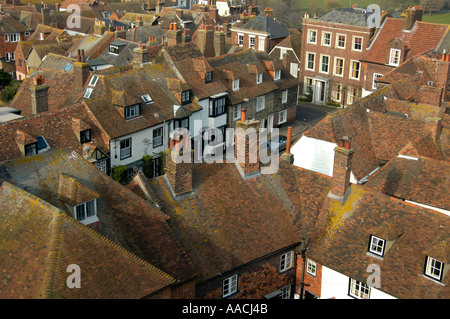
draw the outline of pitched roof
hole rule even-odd
[[[417,21],[414,28],[409,32],[403,31],[405,20],[387,17],[378,32],[368,49],[362,60],[373,63],[386,64],[386,57],[389,51],[389,44],[392,39],[400,39],[405,43],[407,51],[405,56],[405,60],[411,57],[418,56],[431,49],[435,49],[446,32],[448,32],[449,25],[430,23],[421,21]]]
[[[121,248],[153,265],[176,279],[181,281],[189,279],[195,276],[195,270],[167,224],[168,216],[160,211],[147,201],[141,198],[106,175],[79,155],[69,149],[62,149],[39,154],[34,157],[4,162],[0,165],[6,172],[6,181],[19,186],[26,191],[56,207],[69,217],[74,213],[60,200],[59,191],[61,173],[74,178],[85,187],[98,194],[97,203],[97,216],[100,221],[91,225],[97,234],[106,237]],[[97,257],[109,262],[111,259],[104,254]],[[116,269],[122,269],[116,265]]]
[[[367,13],[359,9],[349,8],[337,8],[332,10],[315,20],[332,23],[338,23],[347,25],[367,27]]]
[[[289,37],[290,33],[287,28],[283,26],[277,22],[273,19],[266,15],[263,16],[258,16],[252,19],[246,23],[239,27],[236,28],[243,29],[255,31],[260,32],[265,32],[269,33],[269,39],[277,39]]]
[[[1,14],[0,17],[0,33],[20,33],[28,31],[28,29],[21,23],[13,17],[9,15],[5,14]]]
[[[119,246],[110,240],[78,222],[63,211],[43,200],[5,181],[0,188],[0,196],[3,207],[0,216],[0,232],[2,239],[0,246],[3,257],[0,262],[4,278],[9,278],[0,283],[0,297],[5,298],[71,298],[94,298],[98,299],[117,298],[141,298],[158,291],[175,282],[174,278]],[[74,289],[67,288],[68,268],[71,264],[81,268],[81,287]]]

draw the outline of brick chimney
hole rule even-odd
[[[423,133],[427,134],[427,132],[431,132],[432,136],[437,140],[440,136],[442,128],[442,118],[438,117],[426,117],[424,121],[424,128],[425,132]]]
[[[209,9],[209,19],[213,19],[216,23],[217,22],[218,16],[218,10],[216,6],[214,5],[215,6],[210,6]]]
[[[170,141],[170,148],[165,150],[165,176],[175,196],[177,196],[189,193],[193,191],[193,166],[194,162],[193,157],[193,152],[191,149],[182,139],[177,142],[171,138]],[[183,152],[188,152],[190,160],[186,161],[181,160],[187,156],[183,156]],[[180,146],[184,143],[185,148],[180,151]],[[188,143],[189,135],[185,139]]]
[[[115,38],[118,39],[126,39],[126,32],[127,32],[123,26],[117,26],[115,32]]]
[[[346,140],[340,140],[339,145],[335,147],[334,165],[333,172],[332,187],[329,196],[335,199],[343,201],[345,198],[350,187],[351,165],[353,155],[354,151],[351,147],[351,143],[348,139]]]
[[[133,49],[133,58],[135,63],[139,65],[150,62],[149,52],[148,48],[144,45],[140,44],[139,46]]]
[[[165,2],[163,1],[159,1],[157,0],[156,3],[155,13],[158,14],[160,13],[162,9],[165,5]]]
[[[43,6],[41,7],[42,23],[43,25],[50,26],[50,10],[47,3],[43,3]]]
[[[407,7],[409,8],[405,10],[405,19],[404,30],[411,30],[411,29],[416,21],[422,21],[423,9],[423,7]]]
[[[266,7],[264,10],[264,15],[270,17],[268,18],[273,18],[273,9],[269,7]]]
[[[415,99],[417,103],[422,103],[441,107],[441,103],[443,95],[443,88],[441,87],[437,87],[429,85],[422,85],[419,90],[417,95]]]
[[[141,16],[137,16],[136,18],[135,25],[137,27],[142,27],[143,25],[143,21]]]
[[[169,46],[173,46],[182,43],[182,33],[183,33],[181,29],[178,29],[177,24],[176,22],[171,22],[169,26],[169,30],[166,32],[167,36],[167,45]]]
[[[39,75],[33,79],[33,83],[30,88],[31,92],[32,108],[32,114],[37,114],[43,112],[48,111],[49,107],[48,101],[49,89],[49,85],[45,84],[44,75]]]
[[[224,21],[223,24],[223,31],[226,37],[231,37],[231,23],[227,21]]]
[[[176,14],[179,19],[182,20],[183,13],[183,9],[177,8],[176,10]]]
[[[98,35],[103,35],[107,30],[108,29],[104,22],[99,20],[95,20],[94,27],[94,33]]]
[[[238,170],[242,177],[246,179],[258,176],[260,173],[259,135],[260,121],[246,119],[246,108],[241,108],[241,120],[236,121],[235,138],[235,163]]]
[[[294,160],[294,156],[291,152],[292,133],[292,128],[290,125],[287,129],[287,140],[286,149],[284,153],[282,154],[281,158],[291,164],[293,164]]]
[[[76,88],[82,89],[84,86],[90,74],[90,69],[89,64],[85,60],[84,50],[78,50],[78,55],[77,60],[74,64],[74,80]]]
[[[216,27],[216,29],[214,33],[214,42],[215,56],[217,56],[225,54],[225,42],[226,38],[225,34],[220,27]]]
[[[450,54],[443,53],[441,57],[440,61],[437,62],[436,81],[436,86],[443,89],[443,99],[446,100],[450,99]]]
[[[196,43],[199,49],[203,54],[206,58],[213,57],[215,56],[214,41],[214,29],[212,25],[208,25],[202,24],[198,30],[197,29],[197,34]]]

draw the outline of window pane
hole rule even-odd
[[[95,207],[95,200],[93,200],[86,203],[86,217],[96,216]]]

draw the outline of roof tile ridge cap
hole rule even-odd
[[[113,248],[122,253],[127,257],[131,258],[131,259],[136,261],[142,265],[152,270],[157,272],[162,275],[166,278],[174,282],[178,281],[173,277],[159,268],[155,266],[149,262],[133,253],[115,242],[99,233],[92,228],[79,222],[72,217],[65,214],[62,215],[59,215],[61,219],[68,222],[73,223],[80,227],[85,231],[111,246]]]
[[[108,181],[110,182],[117,185],[121,187],[124,192],[140,202],[142,204],[143,204],[152,210],[156,210],[159,216],[165,219],[163,220],[166,221],[171,218],[170,217],[159,209],[153,206],[148,202],[144,199],[129,189],[112,178],[108,175],[96,168],[85,159],[79,154],[77,152],[73,151],[72,152],[72,156],[74,156],[90,164],[91,165],[90,169],[97,174],[102,174],[100,175],[108,176],[110,180]]]

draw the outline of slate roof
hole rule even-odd
[[[34,157],[1,163],[8,175],[6,181],[15,185],[64,212],[66,218],[72,219],[70,209],[60,200],[59,193],[60,178],[62,173],[77,179],[85,187],[98,194],[97,203],[97,216],[100,224],[93,224],[92,227],[98,237],[107,238],[116,245],[125,254],[132,254],[152,265],[176,280],[181,281],[191,279],[196,273],[189,259],[175,238],[167,223],[168,216],[109,177],[85,160],[79,155],[69,149],[63,149],[39,154]],[[103,254],[95,250],[96,254],[90,254],[84,258],[83,262],[89,263],[99,259],[106,263],[113,262],[117,271],[125,271],[126,267],[118,266],[123,262],[113,255]],[[127,282],[128,278],[113,271],[113,275],[121,279],[119,284],[123,284],[125,288],[141,287],[141,281]],[[170,284],[174,280],[168,280],[167,275],[165,279],[161,278],[154,283]],[[97,281],[98,289],[108,289]],[[82,251],[93,251],[88,246]],[[106,292],[102,290],[102,294],[108,296]],[[64,278],[64,284],[67,278],[67,274]],[[90,267],[86,265],[86,272]],[[69,260],[63,259],[63,263]],[[138,262],[142,265],[147,263]],[[126,284],[121,280],[126,280]]]
[[[124,46],[120,51],[119,54],[116,54],[109,52],[109,45],[105,47],[105,49],[98,55],[97,59],[101,59],[111,65],[116,67],[128,65],[133,59],[133,55],[132,50],[137,47],[138,47],[138,43],[117,39],[109,43],[112,44]]]
[[[266,32],[270,34],[269,37],[271,39],[277,39],[289,37],[290,33],[287,28],[283,26],[277,22],[273,19],[267,16],[257,16],[249,21],[238,28],[260,32]]]
[[[315,20],[331,23],[338,23],[347,25],[356,26],[367,27],[367,14],[360,10],[356,10],[352,8],[336,8],[327,13]]]
[[[51,52],[46,55],[41,64],[39,68],[44,70],[46,69],[61,70],[65,70],[66,66],[71,65],[72,65],[73,68],[73,63],[77,61],[75,58],[68,57]]]
[[[389,50],[389,45],[390,41],[396,38],[400,39],[405,43],[407,51],[405,56],[405,60],[412,57],[418,56],[431,49],[435,49],[443,37],[448,31],[449,25],[430,23],[421,21],[417,21],[411,32],[406,32],[402,31],[404,27],[404,19],[399,19],[387,17],[378,32],[368,49],[362,60],[373,63],[385,64],[387,55]]]

